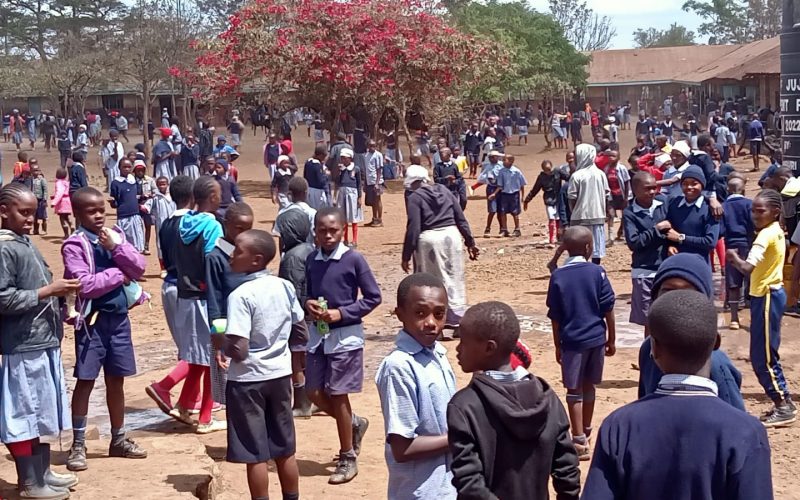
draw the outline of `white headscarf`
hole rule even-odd
[[[575,151],[576,163],[576,171],[590,167],[594,164],[597,152],[594,145],[584,143],[577,146]]]
[[[429,183],[430,181],[428,170],[424,167],[420,165],[412,165],[407,168],[405,177],[404,182],[404,187],[409,190],[413,184],[418,181],[422,181],[424,183]]]

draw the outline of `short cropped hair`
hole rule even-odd
[[[462,327],[467,325],[473,331],[486,340],[494,340],[502,354],[510,356],[520,336],[520,324],[515,312],[509,305],[498,301],[488,301],[474,305],[467,310],[461,320]]]
[[[715,346],[717,338],[717,311],[712,301],[704,294],[694,290],[675,290],[661,295],[653,302],[648,315],[648,322],[650,333],[660,348],[664,349],[674,357],[683,361],[687,366],[698,369],[708,360]]]
[[[183,175],[178,175],[171,180],[169,186],[169,192],[170,196],[177,206],[183,206],[190,202],[193,197],[193,190],[194,182],[190,177]]]
[[[244,237],[252,246],[252,248],[256,253],[264,255],[265,259],[265,265],[269,264],[274,258],[276,254],[276,245],[273,236],[264,230],[252,229],[241,233]]]
[[[71,194],[70,198],[71,204],[73,208],[77,210],[84,208],[86,204],[86,200],[91,197],[92,198],[103,198],[102,193],[98,190],[90,186],[80,188]]]
[[[339,222],[343,225],[345,224],[345,218],[344,214],[340,208],[334,207],[323,207],[318,210],[315,216],[315,227],[319,226],[322,219],[329,216],[335,216]]]
[[[412,288],[428,287],[433,288],[439,288],[447,293],[443,282],[440,278],[428,273],[421,273],[412,274],[404,278],[400,283],[397,290],[397,306],[404,306]]]
[[[243,202],[233,202],[227,209],[225,213],[225,219],[237,217],[253,217],[254,213],[251,207],[247,203]]]

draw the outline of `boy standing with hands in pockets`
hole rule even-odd
[[[348,394],[361,392],[363,383],[363,358],[364,336],[362,319],[381,303],[381,292],[371,270],[363,256],[342,243],[344,228],[346,223],[344,215],[339,209],[326,207],[318,211],[315,220],[315,233],[319,249],[308,257],[306,264],[308,299],[305,306],[313,321],[309,334],[306,368],[306,387],[310,401],[336,420],[340,443],[339,461],[329,480],[329,484],[341,484],[351,481],[358,473],[356,460],[364,434],[369,424],[367,419],[355,415],[350,406]]]

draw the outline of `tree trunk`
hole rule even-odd
[[[402,129],[406,137],[407,147],[408,147],[409,155],[413,155],[414,154],[411,134],[408,128],[406,117],[407,111],[406,104],[403,100],[401,103],[399,121],[402,127]]]
[[[142,114],[143,118],[143,141],[145,152],[145,157],[150,159],[151,151],[151,138],[148,125],[151,117],[150,89],[148,84],[145,81],[142,88],[143,104],[144,109]]]

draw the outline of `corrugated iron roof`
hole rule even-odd
[[[750,73],[779,73],[779,37],[768,39],[742,45],[707,45],[596,51],[591,53],[592,58],[588,68],[589,75],[587,86],[595,86],[641,85],[667,83],[698,84],[714,78],[735,79],[740,80]]]

